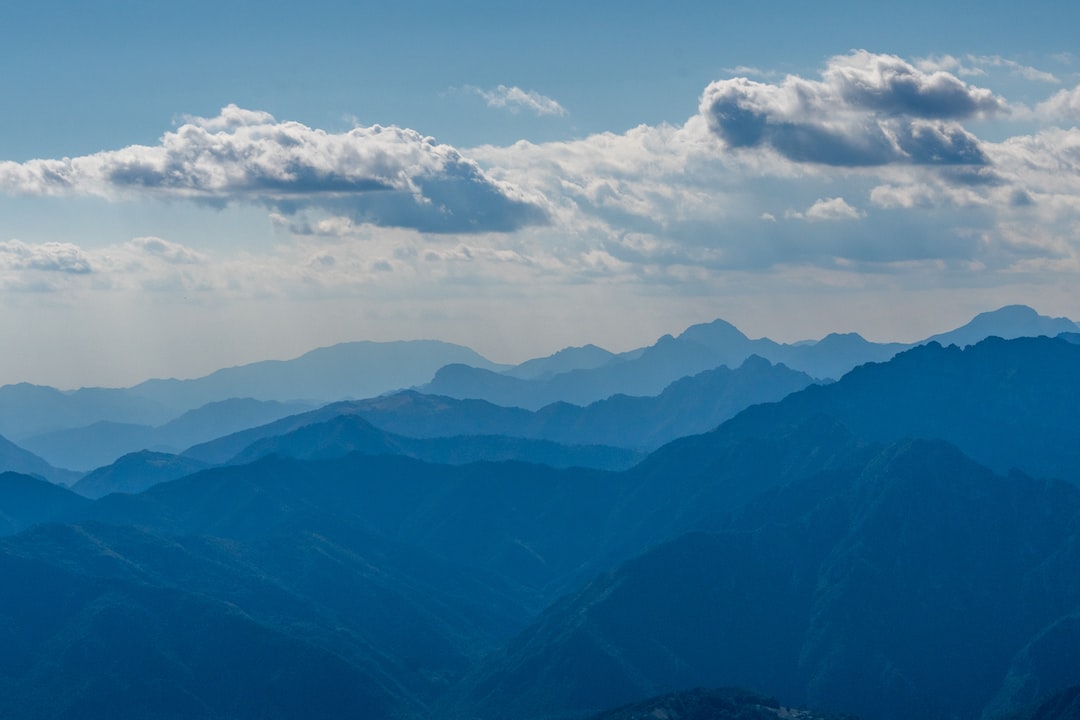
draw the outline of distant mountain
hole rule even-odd
[[[121,389],[87,388],[66,392],[50,387],[22,383],[0,387],[0,434],[20,440],[56,429],[85,426],[102,421],[121,423],[154,425],[165,422],[177,414],[170,408],[158,402]]]
[[[438,341],[419,340],[390,342],[350,342],[313,350],[297,358],[285,361],[270,360],[220,370],[201,378],[190,380],[150,380],[130,388],[131,394],[184,410],[193,409],[211,402],[236,397],[283,401],[299,400],[328,402],[351,398],[365,398],[427,382],[439,367],[454,363],[467,363],[471,366],[496,370],[502,368],[466,347]]]
[[[503,371],[504,375],[515,378],[531,380],[546,378],[559,373],[582,369],[593,369],[609,363],[617,359],[617,355],[597,346],[589,344],[581,347],[568,347],[549,356],[530,360]]]
[[[1030,307],[1019,305],[1010,305],[991,312],[980,313],[968,323],[954,330],[929,337],[923,343],[936,342],[944,346],[954,344],[962,347],[974,344],[988,337],[999,337],[1005,339],[1046,336],[1054,337],[1062,333],[1073,333],[1080,332],[1080,328],[1073,321],[1063,317],[1055,318],[1040,315]]]
[[[36,476],[54,483],[66,485],[75,481],[82,475],[80,473],[54,467],[40,457],[0,436],[0,472],[8,471]]]
[[[341,415],[330,420],[305,426],[285,434],[256,441],[230,460],[230,464],[244,464],[269,455],[306,459],[321,459],[345,456],[353,452],[377,455],[401,455],[431,462],[456,465],[474,462],[519,461],[559,467],[585,467],[608,470],[623,470],[641,460],[642,454],[626,449],[597,445],[564,445],[548,441],[498,436],[473,436],[465,435],[440,438],[411,438],[390,433],[379,429],[357,415]]]
[[[854,333],[832,334],[817,342],[780,344],[766,338],[752,340],[723,319],[690,327],[677,337],[664,336],[651,346],[591,368],[582,368],[554,374],[509,376],[459,364],[439,369],[430,383],[420,388],[425,392],[449,397],[483,399],[497,404],[534,409],[559,401],[583,405],[618,394],[653,396],[676,379],[720,366],[736,367],[754,354],[815,377],[836,379],[865,362],[883,362],[907,348],[934,341],[967,345],[992,336],[1008,338],[1048,335],[1077,331],[1077,326],[1065,318],[1047,318],[1024,306],[1010,306],[980,315],[962,328],[913,344],[871,342]]]
[[[721,367],[679,380],[654,398],[617,396],[582,407],[559,402],[535,412],[474,400],[462,400],[421,394],[409,391],[363,401],[338,403],[189,448],[184,455],[211,463],[225,463],[259,439],[285,434],[308,424],[323,422],[339,415],[354,414],[387,431],[406,436],[423,438],[444,437],[451,434],[494,435],[545,440],[573,445],[598,445],[650,450],[680,436],[708,431],[752,404],[775,401],[812,383],[810,376],[752,357],[736,370]]]
[[[108,465],[124,455],[142,450],[176,453],[190,446],[310,409],[308,404],[256,400],[249,398],[229,398],[189,411],[158,427],[101,421],[85,427],[69,428],[30,437],[24,441],[24,446],[56,465],[73,468],[92,469]]]
[[[0,536],[14,534],[40,522],[47,521],[59,516],[75,512],[88,502],[71,491],[45,480],[35,477],[12,472],[1,472],[0,477]]]
[[[153,452],[145,450],[122,456],[111,464],[97,469],[81,478],[72,487],[73,491],[87,498],[98,498],[113,492],[132,493],[139,493],[159,483],[180,478],[206,468],[208,464],[192,459],[170,454]]]

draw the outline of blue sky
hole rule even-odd
[[[29,2],[0,10],[0,98],[0,316],[12,347],[0,362],[0,382],[31,381],[63,386],[128,384],[153,376],[194,376],[221,367],[355,339],[437,338],[468,344],[496,360],[515,361],[586,341],[625,350],[697,322],[723,316],[750,334],[790,340],[853,329],[875,339],[913,339],[960,324],[979,311],[1022,301],[1048,314],[1080,317],[1080,52],[1074,37],[1080,9],[1066,3],[912,3],[888,9],[863,3],[649,3],[593,4],[245,2],[122,3]]]

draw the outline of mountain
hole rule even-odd
[[[522,461],[558,467],[587,467],[610,470],[624,469],[633,465],[643,457],[639,453],[619,448],[595,445],[562,445],[548,441],[496,436],[455,436],[444,438],[410,438],[381,431],[357,415],[341,415],[330,420],[305,426],[285,434],[256,441],[230,460],[230,464],[244,464],[269,455],[306,459],[319,459],[341,457],[354,452],[376,455],[401,455],[431,462],[455,465],[483,461]]]
[[[187,447],[248,428],[261,425],[309,409],[309,404],[256,400],[249,398],[232,398],[211,403],[185,413],[158,427],[102,421],[83,427],[63,429],[30,437],[24,441],[24,446],[56,465],[75,468],[99,468],[110,464],[124,455],[142,450],[176,453]]]
[[[862,365],[831,386],[814,385],[791,395],[775,405],[750,408],[740,421],[767,424],[801,422],[819,413],[834,417],[869,440],[890,441],[908,436],[943,439],[960,447],[967,455],[1001,473],[1015,467],[1035,476],[1060,477],[1080,483],[1080,347],[1059,339],[1043,337],[1006,340],[991,338],[963,349],[957,346],[922,345],[900,354],[887,363]]]
[[[71,491],[43,479],[12,472],[1,472],[0,477],[0,536],[14,534],[41,522],[47,521],[59,516],[74,512],[83,507],[86,501]]]
[[[1058,692],[1029,708],[1008,716],[1008,720],[1077,720],[1080,716],[1080,685],[1075,685]]]
[[[81,478],[72,486],[72,490],[82,496],[95,499],[114,492],[139,493],[156,484],[186,476],[206,468],[208,464],[189,458],[146,450],[122,456],[110,465],[99,468]]]
[[[944,443],[919,440],[892,444],[849,466],[776,486],[730,517],[651,549],[553,605],[529,628],[473,673],[457,706],[465,713],[493,719],[576,716],[649,694],[699,685],[732,685],[770,689],[784,704],[805,705],[885,720],[913,718],[977,718],[999,689],[1014,656],[1047,627],[1080,608],[1080,588],[1076,582],[1055,580],[1055,571],[1080,561],[1080,490],[1063,482],[995,475]],[[1047,659],[1058,680],[1080,681],[1080,669],[1061,646]]]
[[[121,389],[87,388],[66,392],[50,387],[22,383],[0,387],[0,434],[20,440],[35,435],[61,428],[80,427],[103,421],[132,424],[159,424],[177,415],[170,408],[158,402]]]
[[[96,525],[44,525],[0,542],[0,572],[5,580],[0,610],[0,715],[21,718],[79,717],[236,718],[356,717],[393,718],[422,716],[431,697],[519,622],[519,610],[502,600],[498,587],[429,555],[366,535],[348,524],[324,520],[315,532],[295,527],[278,535],[244,541],[167,537],[132,528]]]
[[[149,380],[129,389],[133,395],[184,410],[192,409],[227,398],[244,397],[260,400],[330,402],[350,398],[365,398],[427,382],[439,367],[454,363],[467,363],[477,368],[502,369],[465,346],[431,340],[388,342],[350,342],[314,350],[288,361],[270,360],[219,370],[204,377],[190,380]]]
[[[55,483],[66,485],[75,481],[80,477],[80,473],[54,467],[40,457],[0,436],[0,472],[10,471],[39,477]]]
[[[531,380],[546,378],[556,374],[575,370],[596,368],[616,360],[617,355],[594,345],[590,344],[580,347],[568,347],[546,357],[529,360],[513,367],[502,371],[504,375],[515,378]]]
[[[954,330],[927,338],[924,343],[936,342],[944,346],[954,344],[962,347],[974,344],[988,337],[999,337],[1005,339],[1046,336],[1054,337],[1062,333],[1075,333],[1080,331],[1076,323],[1064,317],[1054,318],[1040,315],[1030,307],[1019,305],[1004,306],[996,311],[980,313],[968,323]]]
[[[723,319],[691,326],[677,337],[666,335],[649,347],[613,359],[601,365],[553,374],[512,376],[459,365],[440,369],[429,384],[420,387],[423,392],[457,398],[483,399],[498,404],[534,409],[559,401],[583,405],[618,394],[649,396],[657,394],[676,379],[723,365],[734,369],[753,354],[822,379],[835,379],[866,362],[883,362],[912,346],[934,342],[965,345],[993,336],[1008,338],[1048,335],[1077,331],[1077,326],[1065,318],[1047,318],[1024,306],[1010,306],[982,314],[963,327],[914,344],[869,342],[856,333],[831,334],[816,342],[781,344],[765,338],[751,339]]]
[[[474,400],[463,400],[427,395],[409,391],[361,401],[338,403],[189,448],[184,455],[211,463],[225,463],[257,440],[290,432],[308,424],[323,422],[339,415],[354,414],[391,433],[418,438],[444,437],[450,434],[495,435],[551,441],[571,445],[604,445],[649,451],[675,438],[712,429],[752,404],[777,400],[812,383],[810,377],[752,356],[734,371],[722,366],[675,382],[654,398],[617,396],[582,407],[559,402],[535,412]]]
[[[930,344],[746,410],[709,432],[673,440],[630,469],[619,473],[512,462],[441,465],[399,456],[358,454],[307,460],[270,455],[249,464],[206,469],[132,494],[114,494],[65,508],[0,544],[0,716],[115,717],[124,701],[145,717],[234,716],[252,694],[252,716],[307,717],[299,687],[315,687],[320,717],[362,712],[374,718],[576,718],[694,687],[743,686],[788,706],[858,714],[868,720],[991,720],[1044,702],[1080,682],[1075,656],[1080,590],[1080,488],[1072,484],[1080,414],[1080,347],[1054,338],[984,341],[964,349]],[[342,409],[377,408],[434,430],[455,412],[490,422],[535,414],[503,407],[483,417],[467,403],[403,392],[371,401],[333,405],[301,447],[345,449],[353,431],[379,439]]]

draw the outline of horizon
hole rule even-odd
[[[981,312],[1020,303],[1051,317],[1080,318],[1080,61],[1072,34],[1080,9],[1039,2],[1021,14],[955,4],[965,23],[945,22],[941,4],[913,2],[898,16],[851,2],[723,7],[697,2],[625,4],[618,13],[561,1],[532,9],[471,0],[449,7],[423,0],[387,7],[318,0],[304,7],[195,0],[182,11],[121,0],[101,9],[57,0],[11,9],[0,29],[0,50],[10,65],[34,69],[0,79],[9,108],[0,137],[0,321],[9,343],[0,362],[0,384],[30,382],[58,387],[126,387],[153,377],[196,378],[216,370],[357,340],[437,339],[467,346],[495,362],[511,364],[589,342],[619,353],[719,317],[753,337],[792,342],[854,331],[869,340],[910,342],[960,326]]]
[[[982,315],[998,313],[1009,308],[1022,308],[1033,311],[1040,317],[1055,320],[1066,320],[1076,323],[1072,318],[1041,313],[1038,309],[1023,304],[1015,303],[979,312],[962,322],[906,339],[890,337],[873,338],[859,331],[830,331],[819,336],[790,339],[779,339],[766,334],[753,333],[733,322],[719,317],[692,323],[679,329],[660,334],[640,344],[622,348],[613,348],[593,342],[585,342],[574,345],[564,345],[543,353],[520,358],[509,362],[493,357],[469,345],[439,338],[402,338],[379,340],[362,339],[350,340],[308,348],[296,354],[285,357],[266,357],[240,363],[215,367],[203,373],[184,377],[161,375],[152,375],[124,385],[82,385],[74,387],[66,387],[23,380],[12,382],[0,382],[0,386],[24,384],[52,387],[63,392],[71,392],[82,389],[123,389],[133,387],[144,382],[156,380],[192,380],[204,377],[218,371],[263,362],[289,362],[316,351],[354,343],[439,342],[460,346],[472,350],[489,362],[508,367],[512,367],[534,359],[546,358],[564,350],[592,345],[616,354],[638,350],[652,345],[665,335],[677,337],[693,326],[709,324],[716,321],[728,322],[751,340],[767,339],[783,345],[811,344],[816,343],[833,334],[846,335],[854,334],[872,343],[898,343],[912,345],[925,341],[933,336],[955,330],[966,325]]]

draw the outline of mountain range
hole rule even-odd
[[[1080,346],[1062,337],[989,338],[971,345],[922,343],[824,382],[760,356],[682,377],[650,397],[613,396],[582,406],[559,402],[534,410],[410,391],[331,404],[193,446],[182,455],[138,452],[78,480],[79,494],[45,479],[42,468],[0,477],[0,717],[355,717],[450,720],[820,718],[854,714],[867,720],[1060,720],[1076,712],[1080,671]],[[586,348],[518,370],[509,380],[545,383],[569,373],[592,372],[645,359]],[[582,467],[571,453],[614,453],[584,440],[621,437],[629,466],[617,471]],[[719,325],[686,331],[698,348],[732,332]],[[579,440],[577,448],[538,437],[542,432]],[[668,357],[677,358],[682,336],[663,341]]]
[[[497,365],[468,348],[438,341],[354,342],[317,349],[289,361],[272,360],[223,369],[198,379],[152,379],[129,388],[83,388],[71,391],[25,384],[0,386],[0,434],[18,443],[58,431],[83,428],[83,432],[40,439],[43,446],[60,447],[66,441],[86,446],[95,431],[87,427],[102,422],[147,426],[143,428],[108,427],[118,436],[144,434],[204,405],[234,399],[321,404],[352,398],[369,398],[406,388],[418,388],[427,393],[537,409],[558,401],[583,405],[615,395],[656,396],[675,380],[722,366],[736,368],[753,354],[819,379],[838,378],[858,364],[883,361],[914,344],[869,342],[855,333],[829,335],[819,341],[783,344],[764,338],[753,340],[722,319],[691,327],[677,337],[663,336],[654,345],[616,354],[592,345],[567,349],[513,366]],[[963,327],[921,341],[965,345],[990,336],[1013,337],[1080,333],[1078,326],[1068,319],[1046,317],[1025,306],[1008,306],[979,315]],[[124,452],[154,448],[132,441],[122,446]],[[172,438],[158,444],[158,449],[177,446]]]

